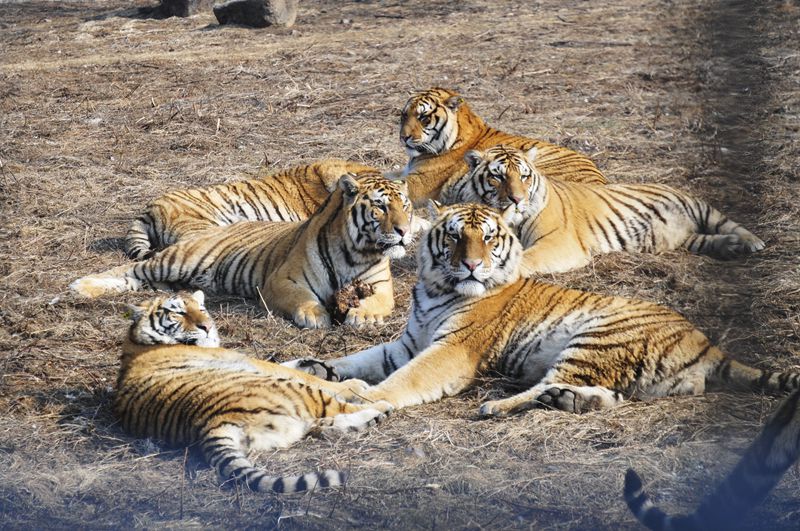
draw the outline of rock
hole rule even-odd
[[[213,9],[215,15],[220,24],[240,24],[253,27],[265,27],[275,25],[290,27],[294,24],[297,12],[298,0],[230,0],[224,3],[215,5]]]
[[[182,17],[191,16],[200,12],[211,8],[215,0],[161,0],[161,4],[157,9],[159,15],[165,17],[177,16]]]

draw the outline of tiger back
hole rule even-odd
[[[123,349],[114,407],[125,431],[135,436],[155,438],[174,446],[197,445],[204,458],[217,472],[222,481],[235,481],[257,491],[293,492],[339,485],[344,482],[344,473],[333,470],[311,472],[297,476],[272,475],[254,466],[247,456],[249,452],[286,447],[311,432],[360,430],[383,419],[390,408],[385,404],[358,405],[344,402],[364,387],[363,382],[327,382],[307,374],[219,347],[219,340],[214,322],[205,309],[203,292],[162,296],[133,308],[131,325]]]
[[[450,179],[442,191],[442,202],[453,203],[471,201],[483,203],[499,210],[509,209],[525,250],[522,267],[525,274],[567,271],[588,264],[593,255],[619,251],[654,253],[680,248],[722,259],[727,259],[764,249],[764,242],[701,199],[667,186],[656,184],[615,184],[605,185],[561,181],[547,178],[539,169],[538,149],[534,147],[526,152],[510,146],[495,146],[483,152],[471,149],[465,156],[469,170],[464,175]]]
[[[739,526],[745,514],[761,502],[778,483],[784,474],[800,457],[800,391],[795,391],[783,403],[768,422],[734,469],[713,493],[706,498],[695,512],[687,516],[670,517],[653,504],[643,489],[641,480],[635,470],[629,469],[625,475],[624,497],[629,508],[641,523],[650,529],[657,531],[675,530],[698,531],[710,529],[731,529]]]
[[[526,150],[536,147],[539,151],[539,170],[550,178],[560,180],[603,184],[607,182],[602,173],[588,157],[572,150],[543,141],[502,132],[487,125],[470,107],[461,95],[451,90],[442,88],[434,88],[413,94],[402,109],[400,125],[400,140],[410,158],[403,172],[407,179],[411,199],[418,205],[424,204],[427,199],[438,199],[442,187],[451,177],[463,175],[468,169],[463,156],[471,149],[484,150],[496,145],[504,144]]]
[[[502,416],[539,407],[550,407],[575,413],[613,407],[630,398],[643,399],[676,395],[702,394],[708,389],[785,393],[800,388],[800,372],[773,372],[751,367],[729,358],[686,319],[670,309],[648,302],[576,290],[520,277],[521,244],[498,213],[484,205],[470,204],[445,207],[418,248],[418,281],[412,295],[412,307],[406,330],[398,339],[326,364],[343,377],[353,377],[380,383],[363,393],[366,399],[385,400],[400,408],[458,394],[486,373],[497,372],[519,381],[529,389],[514,396],[485,402],[480,409],[481,416]]]
[[[208,229],[195,238],[184,239],[146,260],[75,280],[69,288],[80,296],[91,297],[150,288],[168,289],[189,286],[213,292],[235,294],[251,298],[292,319],[300,327],[326,327],[331,325],[330,309],[335,292],[357,281],[368,285],[372,293],[363,297],[346,314],[345,323],[355,326],[379,322],[393,310],[394,300],[389,259],[402,257],[413,240],[413,211],[403,183],[378,176],[356,179],[350,175],[340,177],[337,188],[313,216],[304,222],[288,223],[266,222],[240,222],[233,225]]]
[[[354,162],[334,159],[329,159],[306,165],[296,166],[258,178],[207,187],[170,192],[152,202],[132,224],[126,236],[125,243],[126,252],[131,258],[139,260],[150,256],[157,251],[209,228],[228,225],[242,221],[303,221],[313,214],[335,188],[340,176],[347,173],[355,174],[356,178],[379,175],[379,170]]]

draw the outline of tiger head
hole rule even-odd
[[[181,344],[196,345],[204,347],[218,347],[220,342],[216,327],[204,305],[204,293],[200,290],[193,293],[181,292],[168,296],[161,296],[130,308],[132,321],[128,337],[132,343],[144,345],[164,344],[168,345]]]
[[[414,238],[413,225],[413,207],[407,196],[407,187],[404,182],[389,180],[381,176],[369,175],[358,180],[349,174],[341,177],[338,184],[342,191],[348,220],[347,229],[351,239],[359,250],[366,253],[378,253],[393,259],[403,257]]]
[[[416,93],[406,103],[401,113],[400,128],[400,140],[410,158],[414,158],[426,153],[436,155],[443,153],[451,149],[459,136],[459,127],[458,112],[469,112],[466,104],[461,96],[450,90],[438,88],[428,90]]]
[[[534,147],[525,152],[513,147],[500,145],[481,152],[472,149],[464,155],[469,168],[468,178],[472,188],[483,203],[501,211],[512,210],[514,215],[506,220],[512,225],[517,225],[522,221],[522,217],[535,207],[534,195],[540,187],[542,177],[535,168],[533,163],[536,157],[537,149]]]
[[[418,259],[418,276],[429,291],[436,291],[440,293],[455,292],[468,296],[479,296],[489,289],[516,281],[520,275],[519,270],[522,248],[518,240],[501,215],[487,206],[471,203],[444,207],[439,211],[435,205],[431,208],[439,215],[427,234],[425,243],[419,246]]]

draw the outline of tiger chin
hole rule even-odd
[[[356,397],[367,384],[357,381],[331,382],[276,364],[248,357],[235,351],[220,348],[216,326],[204,306],[203,291],[161,296],[131,308],[132,322],[123,346],[114,409],[125,431],[134,436],[155,438],[174,446],[197,445],[204,458],[216,471],[221,481],[240,483],[255,491],[294,492],[341,485],[345,480],[344,472],[327,470],[294,476],[272,475],[254,466],[247,456],[249,452],[286,447],[310,433],[319,434],[362,430],[383,420],[392,408],[387,402],[364,405],[345,402]]]
[[[621,251],[630,252],[657,253],[680,248],[720,259],[729,259],[761,251],[765,246],[763,241],[704,201],[668,186],[657,184],[615,184],[603,185],[560,181],[547,178],[538,169],[538,150],[534,147],[526,152],[510,146],[499,145],[485,151],[469,150],[465,156],[469,171],[448,181],[442,189],[441,198],[444,203],[478,202],[503,211],[507,221],[515,227],[525,250],[522,267],[525,274],[562,272],[587,265],[594,255]]]
[[[152,288],[165,289],[189,286],[216,293],[226,293],[249,297],[290,318],[301,328],[323,328],[331,325],[330,308],[335,292],[357,280],[369,285],[372,294],[359,300],[359,304],[347,312],[344,323],[353,326],[379,323],[392,312],[394,302],[389,259],[403,257],[414,238],[415,219],[405,183],[371,175],[360,179],[348,174],[339,179],[336,189],[312,216],[304,222],[276,222],[244,221],[228,226],[209,228],[191,238],[182,239],[148,259],[75,280],[69,287],[76,295],[92,298],[108,294]]]
[[[796,391],[787,398],[770,419],[734,469],[720,485],[705,499],[693,514],[678,516],[670,516],[654,505],[643,488],[640,476],[631,468],[626,472],[624,487],[624,498],[631,511],[644,526],[657,531],[675,530],[698,531],[710,529],[731,529],[739,526],[747,512],[760,503],[779,482],[783,475],[800,457],[800,391]],[[767,529],[769,524],[761,522]]]
[[[442,186],[450,179],[464,174],[467,169],[464,159],[465,152],[472,149],[482,150],[500,144],[511,145],[524,150],[536,147],[540,153],[539,170],[550,178],[571,181],[603,184],[607,182],[606,178],[589,158],[572,150],[543,141],[503,132],[488,126],[470,107],[463,97],[453,90],[442,88],[434,88],[412,94],[402,109],[400,123],[400,141],[410,158],[402,173],[408,180],[410,197],[417,206],[423,206],[428,199],[438,199]]]
[[[486,373],[496,372],[517,380],[529,389],[519,394],[483,403],[478,413],[483,416],[504,416],[536,408],[550,408],[577,413],[614,407],[629,399],[646,399],[677,395],[699,395],[710,389],[783,393],[800,388],[800,372],[773,372],[750,367],[729,358],[683,317],[668,308],[648,302],[576,290],[520,277],[521,244],[498,212],[484,205],[467,204],[444,207],[418,249],[418,281],[413,290],[411,312],[405,331],[398,339],[334,361],[318,362],[325,370],[335,370],[342,378],[355,377],[376,384],[362,394],[366,399],[385,400],[397,408],[421,404],[460,394]],[[291,366],[308,366],[308,362],[291,362]]]

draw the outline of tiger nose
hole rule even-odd
[[[510,195],[509,198],[515,205],[520,203],[523,199],[523,197],[522,196]]]
[[[199,323],[195,326],[199,329],[202,330],[207,333],[208,333],[209,329],[210,329],[210,325],[206,323]]]
[[[464,259],[463,261],[462,259],[462,264],[466,266],[470,271],[474,271],[476,268],[482,264],[482,260],[474,260]]]
[[[401,237],[402,237],[407,233],[409,229],[409,225],[403,225],[401,226],[396,226],[394,227],[394,231]]]

